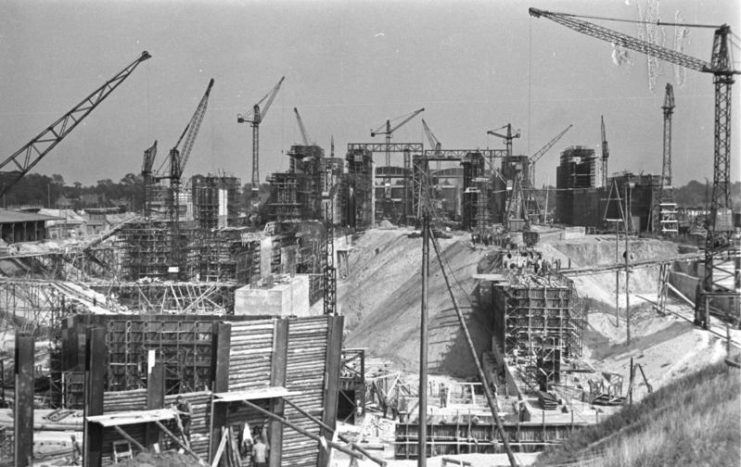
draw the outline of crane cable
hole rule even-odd
[[[685,27],[708,28],[717,29],[721,26],[715,25],[679,23],[673,22],[663,22],[659,20],[655,21],[634,20],[630,19],[613,18],[597,16],[585,15],[547,11],[547,13],[564,17],[569,17],[583,19],[601,20],[604,21],[620,22],[638,24],[646,24],[662,26],[680,26]]]

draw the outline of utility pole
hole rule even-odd
[[[421,312],[420,335],[420,356],[419,395],[419,410],[418,425],[419,429],[418,448],[418,467],[426,467],[426,445],[427,429],[426,424],[427,402],[427,367],[428,359],[427,336],[428,292],[429,270],[430,236],[430,226],[429,211],[425,208],[423,215],[423,220],[422,233],[423,237],[422,260],[422,297]]]
[[[630,208],[629,195],[630,183],[626,180],[624,189],[625,195],[625,217],[624,215],[625,223],[625,250],[624,257],[625,261],[626,289],[625,293],[626,301],[626,335],[627,337],[626,344],[630,345],[631,336],[630,335],[630,313],[629,278],[629,220],[631,212]]]

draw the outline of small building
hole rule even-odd
[[[85,235],[87,231],[87,226],[85,218],[71,209],[50,209],[44,208],[39,210],[39,214],[58,218],[61,220],[52,220],[45,222],[49,239],[59,239],[78,238]]]
[[[33,213],[29,213],[0,209],[0,235],[3,241],[7,243],[27,242],[43,240],[48,238],[46,223],[50,221],[58,221],[62,218]]]

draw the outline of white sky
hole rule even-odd
[[[605,116],[611,153],[610,171],[661,172],[664,84],[673,81],[675,96],[673,159],[675,185],[712,177],[713,129],[713,88],[711,75],[688,71],[684,85],[674,83],[672,65],[664,64],[655,91],[649,91],[645,57],[633,53],[631,66],[614,66],[611,45],[575,32],[546,19],[530,18],[528,6],[578,14],[637,19],[637,0],[491,1],[266,1],[66,1],[10,0],[0,3],[0,159],[7,157],[147,49],[153,55],[33,170],[46,174],[61,173],[68,184],[78,180],[86,185],[107,177],[117,181],[127,172],[140,173],[143,150],[159,139],[158,164],[187,124],[211,77],[215,79],[209,107],[184,175],[221,171],[251,180],[251,132],[249,126],[236,124],[236,114],[250,109],[284,74],[287,78],[261,128],[261,177],[289,166],[284,152],[301,139],[292,108],[298,107],[311,138],[329,151],[330,136],[334,134],[337,157],[344,157],[347,142],[383,141],[382,137],[371,138],[368,130],[424,106],[423,116],[445,148],[503,148],[503,143],[485,132],[510,122],[523,133],[514,143],[515,153],[531,154],[572,122],[575,127],[538,163],[538,183],[554,183],[559,151],[576,144],[598,148],[600,143],[600,114]],[[687,23],[730,24],[733,31],[741,32],[738,0],[666,0],[659,2],[661,20],[673,21],[677,10]],[[709,61],[712,42],[712,29],[692,29],[684,53]],[[426,142],[419,116],[395,132],[393,141]],[[739,91],[735,91],[732,180],[739,179]],[[596,22],[636,36],[638,25]],[[667,28],[667,45],[671,46],[673,28]]]

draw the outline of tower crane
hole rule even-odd
[[[145,150],[144,153],[142,169],[141,175],[142,174],[144,189],[144,213],[145,217],[150,217],[151,213],[151,189],[154,183],[154,178],[152,170],[157,151],[157,140],[155,140],[152,146]]]
[[[371,130],[370,134],[371,138],[380,135],[385,135],[386,143],[387,146],[385,156],[385,166],[391,166],[389,145],[390,145],[392,134],[395,131],[418,115],[425,110],[421,108],[405,116],[399,117],[394,120],[403,119],[392,127],[391,124],[391,120],[387,120],[384,125],[375,130]]]
[[[208,100],[215,80],[211,79],[193,115],[173,147],[169,152],[168,159],[162,164],[155,179],[160,180],[168,179],[170,183],[170,192],[168,202],[168,210],[172,232],[172,248],[173,260],[179,268],[180,263],[179,259],[181,250],[179,235],[179,209],[181,180],[183,172],[188,160],[205,114],[208,104]]]
[[[436,155],[441,151],[441,144],[435,136],[427,124],[424,118],[421,119],[426,136],[431,146],[434,150]],[[436,164],[436,169],[439,170],[441,166],[441,161],[437,159]]]
[[[285,78],[281,77],[278,83],[261,100],[254,104],[252,112],[246,115],[238,114],[237,119],[237,123],[248,123],[252,125],[253,138],[252,153],[253,157],[252,164],[252,191],[259,191],[259,185],[260,181],[259,172],[259,128],[274,100]]]
[[[608,184],[608,167],[609,151],[605,125],[604,116],[601,116],[601,143],[602,155],[601,153],[602,161],[602,187],[606,189]]]
[[[731,237],[732,223],[732,208],[730,192],[732,89],[735,74],[741,73],[733,68],[729,47],[730,26],[726,24],[719,26],[682,24],[683,27],[702,27],[715,29],[711,57],[709,62],[591,23],[572,14],[559,13],[530,8],[530,16],[544,17],[578,32],[699,72],[712,74],[715,91],[713,186],[705,249],[705,265],[702,286],[697,295],[695,322],[706,328],[713,299],[727,298],[732,308],[739,309],[739,269],[738,262],[727,258],[736,257],[741,253]],[[656,25],[673,25],[673,23],[657,22]]]
[[[295,107],[294,106],[294,110],[297,120],[297,121],[300,131],[304,145],[308,146],[311,145],[306,129],[297,108]]]
[[[143,51],[139,57],[82,100],[70,110],[6,159],[0,163],[0,171],[10,164],[12,177],[0,189],[0,197],[6,193],[37,164],[104,100],[122,83],[127,79],[140,63],[152,57],[147,51]]]
[[[568,131],[574,125],[571,124],[553,138],[541,148],[532,155],[529,158],[530,173],[529,178],[530,185],[535,186],[535,168],[536,164]]]
[[[512,156],[512,140],[520,137],[520,132],[519,128],[515,134],[512,133],[512,127],[509,123],[497,129],[487,131],[487,134],[499,137],[504,139],[506,144],[506,153],[507,157]],[[498,133],[498,131],[502,130],[506,128],[506,133]]]
[[[662,170],[659,195],[654,203],[653,210],[653,226],[654,230],[669,235],[678,233],[678,228],[672,183],[672,170],[671,165],[672,115],[675,107],[674,100],[673,88],[671,84],[667,82],[665,90],[665,96],[664,103],[662,107],[664,120],[663,135]]]

